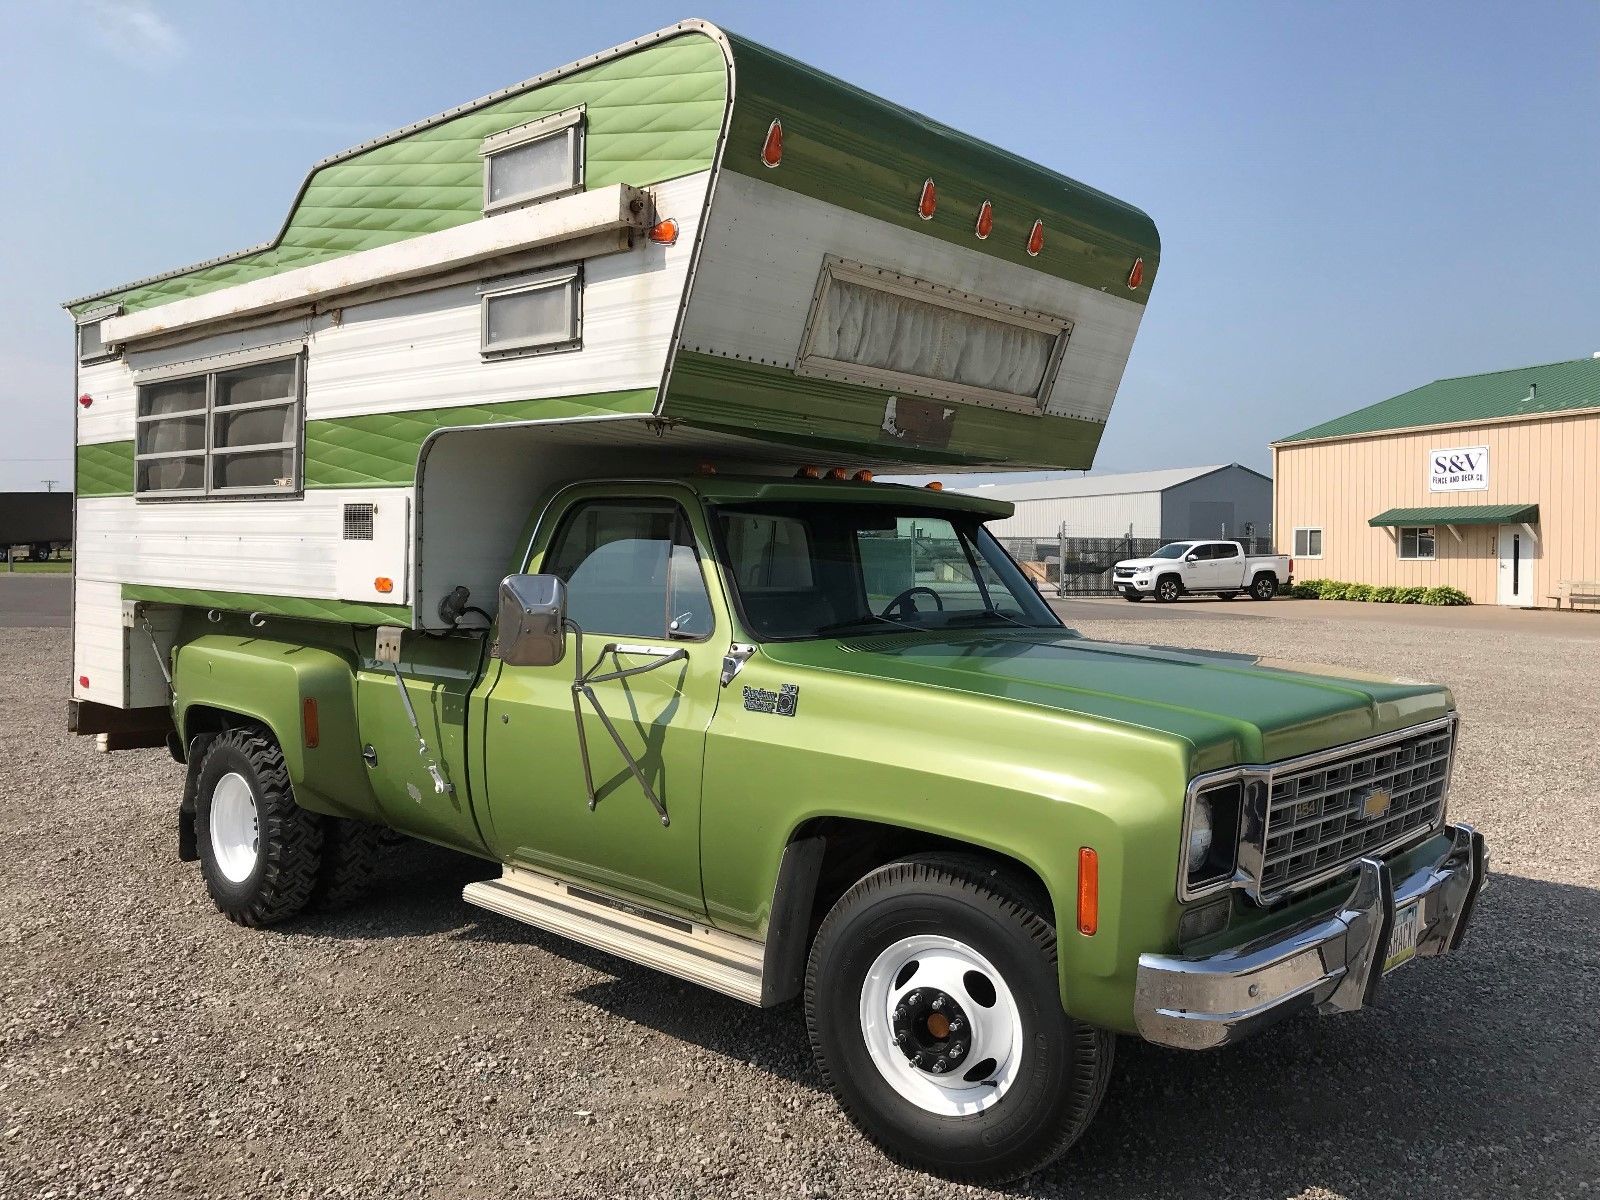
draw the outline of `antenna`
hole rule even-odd
[[[55,485],[61,481],[58,480],[48,479],[41,481],[45,486],[47,492],[52,492]]]

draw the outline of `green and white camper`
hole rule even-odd
[[[1089,468],[1160,263],[1155,227],[1139,210],[717,29],[690,20],[354,147],[315,166],[271,243],[72,302],[79,360],[72,724],[114,748],[165,742],[188,771],[176,802],[178,846],[230,920],[267,925],[348,894],[370,864],[382,825],[503,864],[501,876],[467,886],[465,900],[762,1006],[802,999],[819,1069],[859,1127],[897,1158],[957,1179],[1009,1179],[1047,1164],[1078,1136],[1100,1104],[1118,1032],[1190,1049],[1228,1044],[1294,1011],[1344,1012],[1369,1004],[1385,971],[1459,945],[1483,877],[1483,838],[1444,819],[1456,716],[1443,688],[1316,678],[1301,670],[1091,642],[1066,629],[983,525],[1009,504],[871,481],[874,469]]]

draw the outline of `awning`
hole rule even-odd
[[[1471,505],[1394,508],[1381,513],[1368,520],[1371,527],[1507,524],[1532,524],[1538,522],[1538,504],[1511,504],[1483,505]]]

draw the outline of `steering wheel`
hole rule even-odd
[[[879,615],[887,619],[897,619],[891,617],[891,613],[898,608],[910,607],[900,615],[904,617],[914,616],[918,611],[912,597],[918,593],[923,593],[932,598],[937,611],[943,612],[945,607],[939,594],[931,588],[920,585],[915,585],[904,590],[891,599]]]

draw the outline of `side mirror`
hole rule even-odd
[[[1197,553],[1191,553],[1185,556],[1185,561],[1191,563],[1199,561],[1199,557]]]
[[[566,652],[565,626],[567,602],[565,582],[555,575],[510,575],[500,583],[499,598],[497,655],[508,666],[550,666],[561,662]]]

